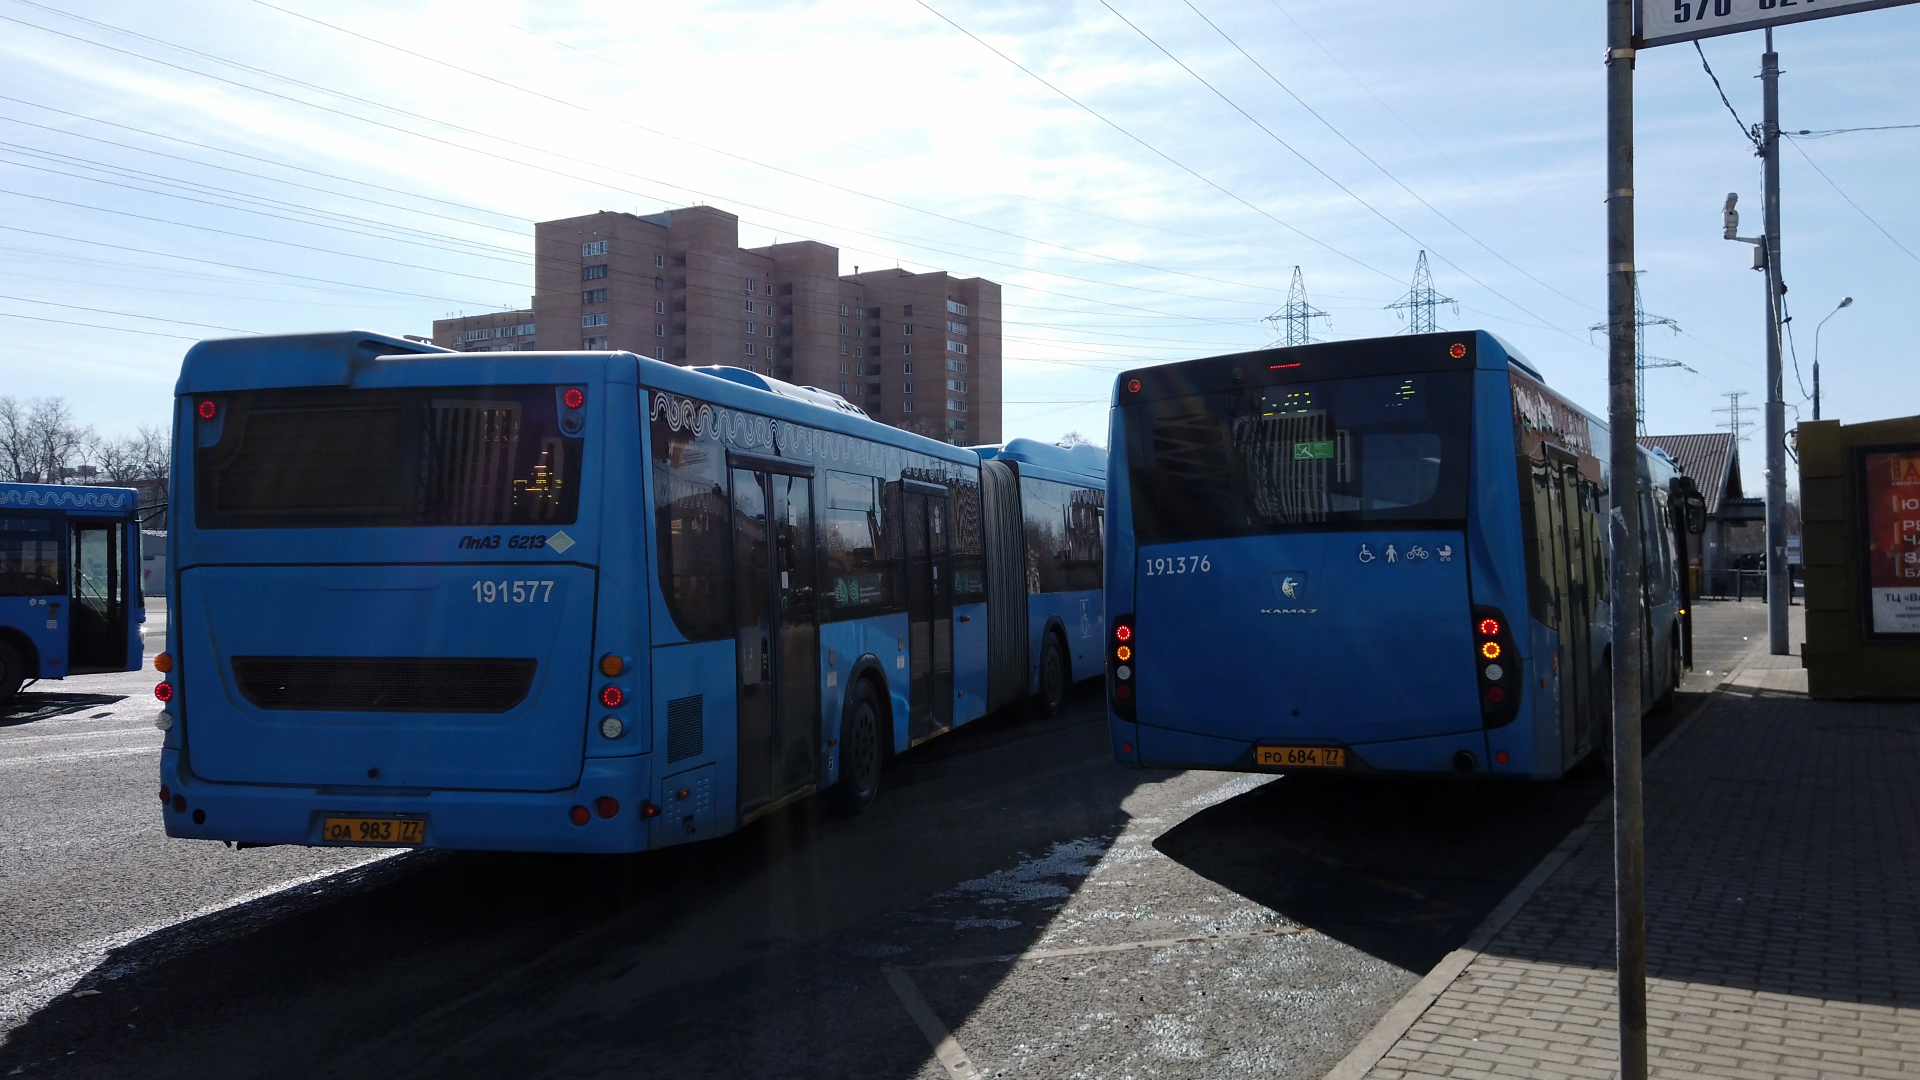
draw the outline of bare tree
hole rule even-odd
[[[90,479],[88,472],[98,473],[93,461],[100,441],[91,427],[79,424],[62,397],[43,398],[24,403],[9,397],[0,397],[0,480],[51,483]]]
[[[90,457],[97,468],[96,482],[124,485],[145,481],[165,479],[168,474],[171,447],[169,434],[164,428],[147,424],[131,435],[98,439]]]

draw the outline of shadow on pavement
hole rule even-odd
[[[1484,917],[1605,797],[1611,786],[1591,759],[1561,781],[1544,783],[1378,778],[1331,778],[1295,773],[1195,815],[1156,840],[1157,849],[1193,871],[1298,922],[1419,975],[1464,942]],[[1644,718],[1643,743],[1650,752],[1706,695],[1679,694],[1672,713]]]
[[[0,1045],[0,1074],[12,1076],[458,1076],[601,1075],[915,1076],[930,1050],[878,970],[924,950],[1023,950],[1046,922],[1037,917],[976,943],[947,921],[937,934],[912,910],[960,884],[1066,840],[1111,839],[1125,823],[1120,801],[1150,775],[1114,767],[1097,688],[1054,720],[990,717],[906,755],[885,777],[879,801],[859,819],[834,819],[816,799],[713,843],[628,857],[415,853],[166,929],[116,949],[76,989],[42,1008]]]
[[[0,705],[0,727],[17,726],[97,708],[104,708],[126,700],[127,695],[24,692]]]

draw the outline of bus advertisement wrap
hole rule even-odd
[[[1871,595],[1871,631],[1876,634],[1920,635],[1920,445],[1863,454],[1862,459],[1868,552],[1867,586]]]

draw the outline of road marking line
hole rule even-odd
[[[979,1080],[980,1075],[963,1049],[951,1033],[934,1013],[904,970],[898,967],[882,967],[882,972],[908,1013],[931,1045],[937,1058],[954,1080]]]
[[[0,757],[0,767],[23,765],[40,765],[99,758],[147,755],[157,756],[162,748],[157,746],[130,747],[14,757]]]

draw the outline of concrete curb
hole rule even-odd
[[[1324,1080],[1361,1080],[1379,1063],[1518,913],[1524,905],[1611,816],[1611,800],[1602,800],[1487,916],[1461,947],[1451,952],[1393,1006],[1346,1057],[1325,1074]],[[1683,721],[1643,761],[1643,774],[1707,715],[1719,708],[1727,697],[1723,692],[1755,658],[1766,653],[1765,639],[1754,642],[1714,688],[1708,700]]]

